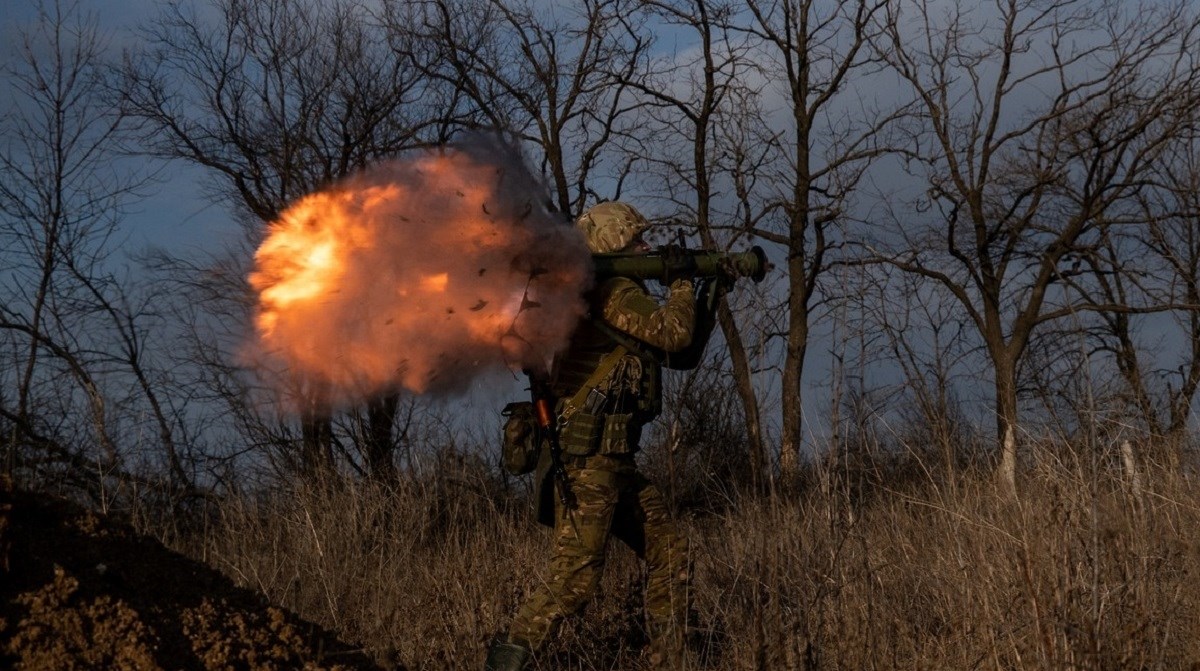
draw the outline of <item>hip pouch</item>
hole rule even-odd
[[[636,452],[640,437],[641,425],[632,421],[634,415],[625,413],[596,415],[580,411],[574,414],[564,428],[561,439],[564,454],[572,456],[589,456],[596,454],[615,456]]]
[[[506,405],[501,414],[506,418],[502,432],[502,466],[506,472],[517,476],[529,473],[535,469],[539,456],[541,440],[541,432],[535,420],[533,405],[531,402],[515,402]]]

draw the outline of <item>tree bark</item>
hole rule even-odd
[[[389,482],[395,478],[396,472],[393,450],[394,445],[393,434],[394,420],[400,397],[396,392],[373,398],[368,404],[367,411],[366,460],[370,477],[379,482]]]

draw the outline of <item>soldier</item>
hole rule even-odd
[[[649,574],[644,598],[652,664],[669,669],[680,664],[684,653],[684,629],[689,608],[690,565],[688,541],[672,521],[663,494],[638,471],[635,459],[643,426],[661,412],[661,364],[646,352],[675,353],[707,339],[711,315],[701,315],[702,333],[697,333],[696,299],[691,278],[672,281],[665,303],[659,304],[638,281],[617,276],[601,283],[590,294],[590,316],[577,328],[567,351],[556,359],[550,385],[557,399],[587,399],[581,408],[572,407],[561,427],[560,438],[568,497],[556,497],[550,452],[543,447],[535,477],[539,521],[554,527],[555,547],[548,578],[524,601],[507,633],[496,637],[488,651],[486,671],[521,671],[565,617],[580,611],[599,584],[609,535],[620,539],[647,563]],[[649,222],[631,206],[618,202],[606,202],[591,208],[576,221],[593,253],[646,253],[650,249],[641,238]]]

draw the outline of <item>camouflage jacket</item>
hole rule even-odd
[[[672,283],[667,300],[661,304],[650,295],[644,286],[628,278],[616,277],[601,284],[591,294],[590,316],[577,328],[566,352],[556,358],[552,378],[552,389],[559,399],[571,399],[584,386],[605,357],[620,345],[605,329],[618,332],[664,352],[679,352],[691,343],[696,323],[696,304],[691,281],[681,280]],[[627,352],[596,387],[603,400],[578,411],[559,431],[565,459],[576,459],[598,453],[618,457],[636,452],[642,426],[656,417],[661,409],[661,367],[659,363],[635,352]],[[548,449],[543,449],[535,475],[535,499],[538,503],[538,520],[553,525],[552,484],[549,477],[552,463]]]

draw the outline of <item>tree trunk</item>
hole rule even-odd
[[[801,291],[793,287],[790,302],[789,330],[787,337],[787,347],[782,380],[782,415],[783,425],[780,464],[781,475],[785,481],[794,479],[799,473],[803,425],[802,389],[801,384],[807,346],[808,324],[808,311]],[[789,264],[792,278],[804,277],[803,262],[794,258]]]
[[[318,479],[320,475],[332,470],[332,421],[328,407],[320,401],[310,401],[301,414],[301,466],[302,474],[305,478]]]
[[[760,411],[753,385],[749,358],[735,320],[727,304],[722,300],[718,310],[718,318],[730,352],[733,374],[737,392],[742,404],[748,444],[747,446],[752,475],[752,484],[756,489],[761,483],[766,470],[766,453],[762,435]]]
[[[1017,406],[1016,372],[1014,364],[1006,354],[994,355],[995,381],[995,403],[1000,451],[1000,458],[996,475],[999,482],[1012,497],[1016,498],[1017,437],[1016,432],[1018,423]]]
[[[367,410],[367,426],[365,446],[365,455],[370,477],[379,482],[388,482],[394,479],[396,471],[393,456],[393,430],[395,414],[399,404],[399,394],[391,393],[369,400]]]
[[[1169,471],[1174,474],[1179,473],[1182,467],[1184,450],[1187,444],[1188,432],[1185,419],[1179,423],[1174,422],[1161,438],[1162,443],[1155,452],[1160,450],[1166,460]]]

